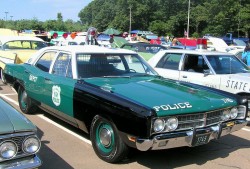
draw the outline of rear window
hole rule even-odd
[[[38,50],[47,46],[45,42],[37,41],[28,41],[24,40],[20,41],[19,40],[17,41],[11,41],[4,44],[3,47],[4,50],[16,50],[20,49],[23,50],[27,49],[32,50]]]

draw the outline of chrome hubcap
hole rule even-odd
[[[106,128],[102,128],[100,132],[100,140],[101,144],[105,147],[109,147],[111,143],[111,131]]]

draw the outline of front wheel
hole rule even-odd
[[[118,131],[115,125],[110,121],[98,115],[96,115],[93,120],[91,126],[90,133],[90,137],[94,150],[98,157],[107,162],[111,163],[115,163],[120,161],[126,157],[128,153],[128,148],[127,146],[122,140],[118,134]]]
[[[25,91],[24,87],[20,86],[18,90],[18,98],[19,106],[22,112],[26,114],[32,114],[36,112],[37,108],[36,104],[35,106],[31,99],[27,94],[26,89]]]

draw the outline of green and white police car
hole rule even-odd
[[[56,46],[43,48],[27,62],[21,65],[13,64],[7,64],[4,73],[7,83],[11,85],[18,93],[18,99],[21,110],[25,113],[34,113],[37,107],[42,109],[90,134],[90,138],[93,147],[98,157],[107,162],[114,163],[119,161],[125,158],[130,146],[142,151],[164,149],[185,146],[197,146],[208,143],[211,139],[217,139],[240,129],[246,125],[247,100],[233,94],[199,85],[166,79],[159,76],[147,62],[135,52],[123,49],[114,49],[91,45],[85,45],[83,46]]]

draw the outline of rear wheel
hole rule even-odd
[[[126,157],[128,153],[128,148],[127,146],[122,140],[118,134],[118,131],[115,125],[110,121],[98,115],[96,116],[95,116],[92,122],[90,132],[90,137],[94,150],[98,157],[107,162],[111,163],[115,163],[120,161]]]
[[[25,91],[24,87],[20,86],[18,90],[18,98],[19,106],[22,112],[26,114],[32,114],[36,112],[37,108],[37,106],[33,103],[31,99],[27,94],[26,89]]]

